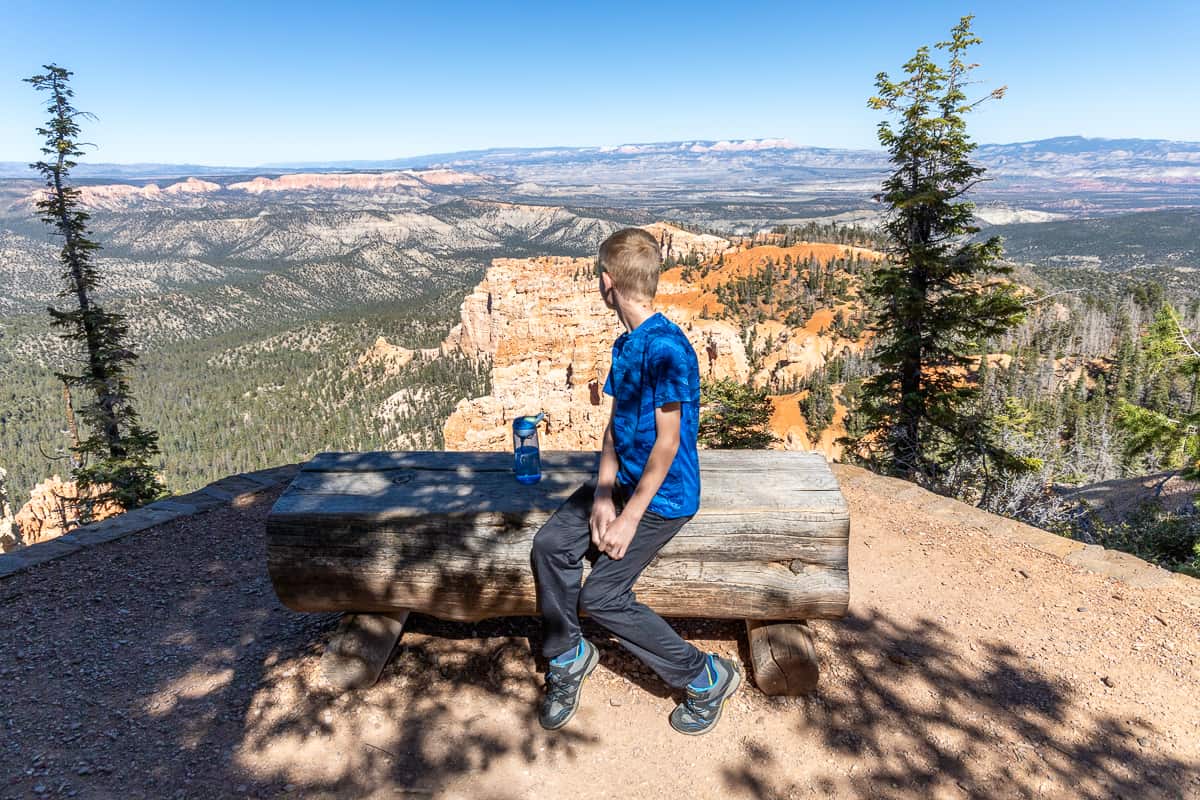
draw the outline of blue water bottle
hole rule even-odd
[[[545,417],[544,413],[540,413],[535,416],[524,416],[515,418],[513,424],[514,468],[516,479],[519,483],[528,485],[537,483],[541,477],[537,425]]]

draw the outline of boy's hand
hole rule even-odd
[[[597,493],[593,501],[590,519],[591,541],[598,548],[603,550],[602,543],[607,528],[617,517],[615,507],[611,497]]]
[[[629,513],[622,513],[607,525],[598,545],[599,549],[614,560],[620,560],[625,554],[629,545],[634,537],[638,526],[638,521],[634,520]]]

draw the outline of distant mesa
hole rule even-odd
[[[398,189],[418,189],[428,186],[454,186],[486,183],[487,179],[479,175],[445,169],[420,171],[411,170],[379,173],[299,173],[283,175],[275,178],[257,177],[249,181],[232,183],[227,186],[228,190],[243,191],[253,194],[281,191],[382,191]]]
[[[409,172],[427,185],[434,186],[454,186],[483,184],[491,181],[487,177],[474,173],[445,169],[418,170]]]
[[[283,175],[273,178],[260,176],[248,181],[232,183],[226,187],[230,190],[258,194],[282,191],[318,191],[341,190],[357,191],[374,190],[389,190],[399,188],[419,188],[423,185],[414,174],[404,172],[384,173],[300,173]]]
[[[165,177],[230,175],[229,180],[240,180],[249,170],[266,175],[295,174],[360,174],[368,172],[409,173],[429,187],[493,181],[492,176],[517,183],[589,185],[596,180],[596,166],[606,168],[605,180],[626,184],[651,180],[659,186],[666,175],[691,185],[695,180],[721,178],[727,187],[766,177],[761,170],[770,170],[772,180],[816,189],[832,180],[847,183],[839,188],[849,189],[855,180],[876,181],[889,170],[886,152],[876,147],[858,148],[820,147],[797,144],[783,137],[630,143],[605,146],[500,148],[430,154],[394,159],[372,159],[264,164],[252,168],[154,164],[79,164],[74,175],[113,180],[161,180]],[[1023,194],[1087,189],[1086,179],[1098,180],[1105,189],[1120,187],[1141,192],[1154,190],[1153,183],[1172,188],[1190,188],[1200,181],[1200,142],[1129,139],[1104,139],[1068,136],[1029,142],[978,145],[977,158],[999,182],[980,189],[990,194],[1013,189]],[[30,179],[36,176],[25,162],[0,162],[0,178]],[[697,162],[705,162],[707,171],[697,176]],[[865,186],[864,193],[874,192],[876,186]],[[1005,186],[1005,181],[1019,181],[1016,186]]]
[[[705,141],[689,141],[673,143],[630,144],[600,147],[598,152],[620,154],[647,154],[660,152],[681,151],[699,153],[747,152],[780,149],[793,150],[800,149],[800,146],[785,138],[766,138],[760,139]]]
[[[433,187],[452,187],[488,184],[491,179],[475,173],[443,169],[397,171],[380,173],[292,173],[273,177],[261,176],[223,186],[216,182],[190,177],[162,188],[156,183],[141,185],[118,183],[80,187],[83,203],[94,208],[116,209],[129,204],[150,201],[162,201],[206,194],[225,190],[257,195],[273,193],[338,191],[351,192],[423,191]],[[39,190],[32,195],[33,200],[39,199],[45,190]]]
[[[116,209],[142,201],[170,200],[216,192],[222,188],[219,184],[192,177],[161,188],[157,183],[149,183],[141,186],[129,184],[109,184],[79,187],[81,201],[90,208]],[[35,202],[45,197],[45,190],[39,189],[29,196],[29,202]]]
[[[746,139],[688,140],[581,147],[503,148],[423,155],[399,159],[276,164],[247,168],[156,165],[79,164],[76,176],[103,177],[117,185],[131,180],[138,186],[90,186],[86,195],[95,207],[117,207],[116,203],[160,202],[188,197],[195,206],[215,185],[253,197],[292,192],[385,192],[424,199],[483,185],[510,199],[579,199],[625,202],[631,190],[647,192],[650,199],[714,190],[727,194],[752,188],[754,196],[796,199],[802,195],[833,193],[862,200],[872,195],[890,167],[884,150],[802,146],[782,137]],[[1079,137],[1062,137],[1035,142],[979,145],[976,155],[992,180],[979,187],[979,199],[1056,213],[1102,212],[1197,205],[1196,187],[1200,186],[1200,142],[1086,139]],[[0,177],[32,178],[27,163],[0,162]],[[1075,210],[1069,205],[1080,194],[1089,194],[1090,208]],[[1016,218],[1005,222],[1045,222],[1045,218]],[[181,182],[162,188],[167,175]],[[188,175],[206,181],[182,181]]]
[[[220,185],[216,183],[199,179],[194,177],[190,177],[182,181],[171,185],[164,189],[163,193],[172,195],[195,194],[214,192],[220,190]]]
[[[786,149],[790,150],[799,149],[798,145],[785,138],[736,141],[721,141],[708,145],[697,143],[688,148],[692,152],[741,152],[780,149]]]

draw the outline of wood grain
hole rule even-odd
[[[810,692],[819,683],[819,667],[811,629],[803,622],[784,622],[748,620],[747,627],[752,667],[756,684],[765,694],[773,696],[798,696]]]
[[[542,482],[526,487],[512,480],[510,453],[374,452],[370,453],[322,453],[305,465],[272,509],[267,520],[268,568],[277,593],[284,605],[297,610],[384,612],[410,609],[457,621],[536,612],[529,552],[533,535],[566,498],[595,475],[596,453],[545,452]],[[822,455],[780,451],[701,451],[701,508],[646,570],[635,589],[639,598],[663,615],[758,619],[806,619],[844,616],[849,596],[847,566],[849,515],[836,481]]]

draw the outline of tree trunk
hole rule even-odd
[[[73,407],[72,398],[69,385],[64,382],[63,389],[64,409],[71,441],[71,454],[70,459],[73,467],[78,465],[77,455],[79,447],[79,441],[77,425]]]
[[[93,319],[90,298],[87,293],[83,273],[83,267],[78,250],[78,239],[68,215],[69,211],[62,181],[64,156],[60,154],[54,174],[54,190],[57,196],[59,211],[59,228],[64,238],[64,257],[70,270],[74,289],[81,313],[80,319],[84,330],[88,361],[89,375],[94,385],[105,388],[97,389],[97,403],[102,410],[102,431],[112,458],[117,459],[125,455],[115,414],[115,400],[107,385],[109,376],[100,354],[103,344]]]

